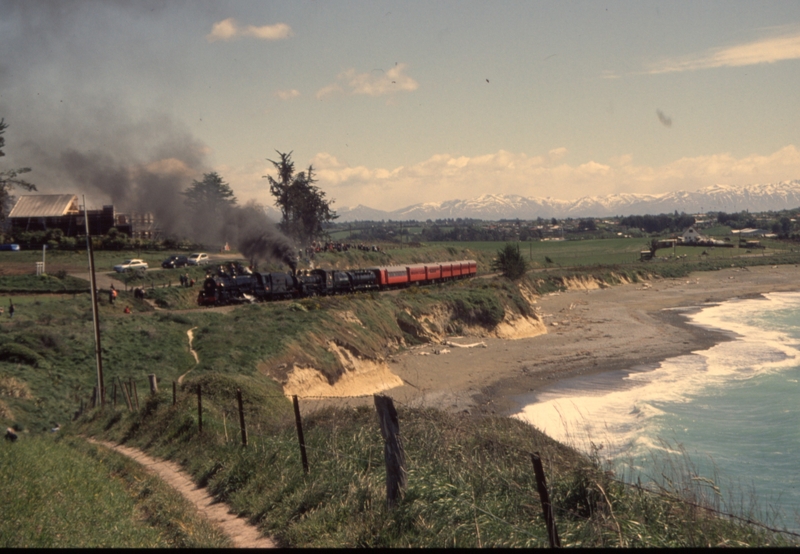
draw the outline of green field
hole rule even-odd
[[[547,267],[585,267],[639,264],[641,251],[647,249],[648,241],[635,238],[618,238],[557,241],[532,241],[513,243],[518,245],[521,254],[532,269]],[[657,263],[679,258],[687,258],[691,260],[732,260],[759,256],[763,257],[792,250],[793,247],[779,241],[762,241],[766,248],[749,251],[744,248],[702,247],[679,246],[674,249],[661,249],[657,251]],[[506,243],[490,242],[447,242],[434,244],[439,247],[456,247],[494,256]],[[545,258],[550,258],[552,263],[547,262]]]

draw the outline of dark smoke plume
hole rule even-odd
[[[276,226],[266,215],[262,206],[252,200],[242,207],[235,207],[231,209],[229,216],[235,219],[237,233],[236,244],[239,251],[250,260],[254,267],[258,261],[269,260],[278,260],[288,265],[294,273],[297,264],[296,251],[290,239],[281,233]]]
[[[13,149],[9,134],[6,163],[10,166],[32,167],[31,179],[42,194],[64,193],[85,194],[89,209],[111,203],[119,213],[152,212],[157,226],[169,237],[187,237],[212,247],[229,242],[252,260],[278,259],[291,267],[295,261],[293,244],[281,234],[257,204],[226,209],[225,213],[188,210],[183,192],[212,168],[206,157],[209,150],[170,109],[174,94],[201,81],[205,87],[207,75],[199,77],[181,56],[172,55],[177,47],[160,33],[171,24],[184,21],[186,8],[206,13],[208,22],[230,16],[228,7],[218,2],[195,3],[184,0],[92,0],[56,1],[0,0],[0,51],[10,55],[0,57],[0,115],[12,126]]]
[[[81,188],[87,191],[91,198],[99,193],[114,205],[118,211],[126,213],[153,213],[158,226],[166,236],[186,235],[194,231],[189,223],[182,192],[190,181],[189,176],[202,170],[202,162],[194,156],[177,154],[181,157],[147,163],[137,162],[131,158],[126,164],[107,153],[103,154],[66,150],[49,166],[73,182],[82,184]],[[195,240],[209,240],[210,236],[202,236]],[[165,165],[174,165],[172,169],[160,167]]]
[[[4,25],[0,38],[0,51],[16,53],[0,59],[0,114],[14,129],[14,148],[9,157],[10,163],[32,168],[37,187],[42,194],[62,193],[85,194],[89,209],[112,203],[118,212],[153,212],[158,226],[168,235],[186,235],[192,230],[184,215],[182,191],[207,170],[206,153],[209,149],[169,113],[169,103],[162,98],[187,78],[186,69],[178,58],[163,55],[164,43],[125,30],[156,26],[178,15],[182,6],[161,0],[124,1],[84,0],[69,2],[39,2],[4,0],[0,4],[0,20]],[[81,40],[88,26],[92,26],[92,41]]]

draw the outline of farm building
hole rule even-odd
[[[705,236],[699,233],[694,227],[691,227],[685,231],[681,237],[683,243],[698,243],[708,241],[708,237]]]
[[[85,235],[84,211],[79,205],[77,195],[71,194],[55,194],[53,195],[26,195],[20,196],[8,216],[11,232],[40,231],[59,229],[67,236]],[[98,210],[88,210],[89,231],[93,235],[105,235],[112,227],[134,238],[153,238],[156,232],[152,214],[135,214],[129,215],[116,212],[113,205],[107,205]]]

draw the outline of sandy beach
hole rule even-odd
[[[546,326],[547,334],[513,340],[468,336],[449,340],[464,345],[484,343],[485,347],[462,348],[434,345],[413,348],[390,359],[388,368],[405,383],[384,392],[403,404],[415,406],[430,406],[448,410],[510,415],[522,408],[514,397],[543,389],[562,379],[604,371],[648,366],[672,357],[707,348],[730,337],[722,333],[688,324],[682,314],[702,306],[739,297],[751,297],[770,292],[800,290],[800,269],[793,265],[727,269],[711,272],[699,272],[683,279],[661,279],[589,290],[576,289],[537,298],[536,306]]]

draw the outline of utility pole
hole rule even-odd
[[[101,407],[105,406],[105,392],[103,376],[101,350],[100,328],[99,323],[97,293],[97,289],[94,262],[93,253],[93,247],[89,230],[88,213],[84,194],[83,202],[87,248],[87,252],[89,259],[89,266],[91,278],[91,293],[95,341],[95,348],[97,372],[97,388]]]

